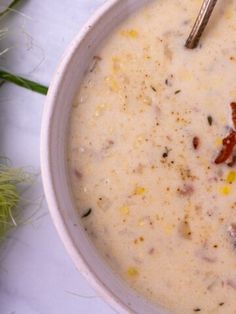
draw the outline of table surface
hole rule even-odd
[[[75,268],[61,243],[50,218],[43,194],[40,172],[39,147],[41,120],[45,97],[6,83],[1,87],[0,100],[0,156],[6,156],[10,158],[14,166],[25,167],[37,174],[37,181],[24,193],[24,198],[28,200],[28,205],[24,213],[29,219],[27,223],[18,227],[0,247],[0,314],[65,314],[91,313],[110,314],[115,313],[95,292]],[[101,0],[80,0],[74,1],[52,0],[48,1],[24,0],[18,8],[17,12],[12,12],[0,21],[1,26],[8,26],[8,35],[1,43],[1,48],[6,47],[10,48],[9,52],[0,58],[0,67],[48,85],[58,62],[67,45],[94,11],[105,1]]]

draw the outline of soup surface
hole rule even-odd
[[[97,248],[114,269],[130,286],[153,302],[164,306],[170,313],[185,314],[197,312],[236,314],[236,172],[234,152],[235,138],[234,124],[235,120],[236,82],[236,1],[222,1],[217,4],[214,14],[198,48],[194,50],[185,50],[184,45],[202,1],[194,0],[155,0],[132,16],[116,29],[104,43],[101,49],[96,52],[73,105],[70,123],[68,157],[70,175],[75,201],[85,229]]]

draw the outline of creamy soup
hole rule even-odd
[[[197,49],[191,50],[183,48],[201,4],[202,0],[156,0],[133,15],[117,28],[96,52],[73,105],[70,124],[68,157],[70,175],[74,197],[84,228],[94,244],[111,266],[130,286],[156,304],[160,304],[171,313],[185,314],[198,312],[236,314],[236,158],[234,154],[235,145],[236,99],[236,1],[220,1]]]

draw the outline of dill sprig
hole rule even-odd
[[[0,17],[4,15],[10,11],[12,8],[13,10],[13,6],[14,7],[22,0],[13,0],[8,6],[6,9],[1,12],[0,13]]]
[[[13,83],[17,85],[41,94],[46,95],[49,88],[41,84],[24,78],[20,76],[15,75],[6,71],[0,70],[0,79]]]
[[[21,198],[20,193],[19,187],[23,184],[32,183],[32,176],[24,171],[23,169],[19,168],[12,168],[7,165],[0,163],[0,241],[6,237],[8,231],[13,227],[17,226],[18,222],[18,217],[20,210],[19,203]]]
[[[46,95],[49,88],[39,83],[14,74],[0,69],[0,78],[1,80],[10,82],[27,89],[41,94]],[[0,17],[11,11],[21,0],[13,0],[6,9],[1,12],[0,13]],[[4,29],[0,29],[0,40],[4,38],[5,37],[8,30],[7,28],[2,28]],[[10,48],[6,48],[2,50],[0,50],[0,56],[7,52]]]
[[[11,228],[17,226],[21,222],[20,215],[25,205],[21,203],[22,186],[26,184],[28,185],[33,182],[33,175],[27,173],[24,169],[18,168],[12,168],[1,156],[0,159],[0,241],[4,239]],[[20,86],[45,95],[48,89],[47,87],[35,82],[29,80],[24,78],[2,70],[0,70],[0,87],[6,80]],[[0,17],[6,14],[12,10],[14,6],[20,2],[20,0],[13,0],[10,4],[4,11],[0,12]],[[0,40],[6,36],[8,29],[4,26],[0,31]],[[8,48],[2,48],[0,51],[0,55],[2,55],[8,51]]]

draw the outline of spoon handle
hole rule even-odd
[[[216,4],[217,0],[204,0],[197,18],[190,34],[185,44],[186,49],[187,48],[192,49],[196,48],[199,42],[201,36],[208,22],[212,12]]]

